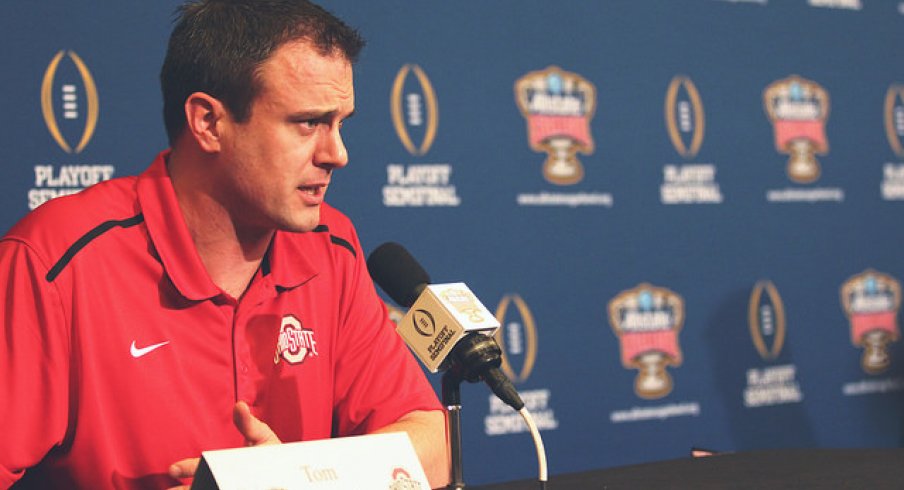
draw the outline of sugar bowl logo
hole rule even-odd
[[[594,114],[596,103],[596,90],[593,84],[577,74],[564,71],[554,65],[543,70],[531,72],[516,81],[514,90],[517,104],[527,123],[528,138],[531,149],[546,152],[548,156],[543,167],[543,174],[547,181],[559,185],[569,185],[579,183],[584,175],[583,167],[576,157],[576,153],[593,154],[594,144],[590,131],[590,122]]]
[[[825,128],[829,113],[829,93],[815,82],[793,75],[791,77],[773,82],[763,92],[764,109],[773,125],[776,150],[789,155],[786,171],[789,178],[796,183],[806,184],[816,181],[821,173],[820,166],[815,157],[816,154],[823,155],[828,153],[829,149]]]
[[[904,138],[904,84],[892,84],[886,94],[883,111],[885,131],[890,148],[897,157],[904,159],[904,146],[901,145]],[[886,162],[883,169],[883,177],[880,188],[883,200],[896,201],[904,200],[904,163],[898,162]]]
[[[501,300],[495,312],[495,317],[501,326],[494,336],[503,353],[501,368],[508,378],[518,385],[527,381],[536,363],[538,347],[536,322],[526,302],[518,294],[507,294]],[[495,396],[489,396],[489,412],[485,419],[485,435],[496,436],[525,432],[528,428],[519,414],[514,411]],[[559,426],[550,402],[551,392],[548,388],[536,388],[527,390],[520,389],[520,395],[539,430],[554,430]]]
[[[679,295],[667,289],[643,283],[634,288],[621,292],[608,303],[609,322],[620,343],[622,364],[626,368],[633,368],[639,371],[635,380],[635,392],[640,398],[651,399],[662,398],[671,392],[673,385],[671,377],[665,368],[669,365],[680,366],[683,357],[677,340],[684,321],[684,301]]]
[[[897,316],[901,301],[901,287],[899,282],[890,276],[873,270],[867,270],[850,278],[842,284],[840,292],[842,306],[850,322],[851,338],[852,343],[864,349],[861,359],[861,367],[866,373],[875,375],[883,372],[890,366],[890,358],[887,350],[890,343],[898,340],[900,336],[897,320]]]
[[[88,68],[81,58],[73,51],[66,51],[60,50],[52,59],[45,72],[41,87],[41,105],[43,117],[49,132],[61,149],[68,153],[80,153],[91,140],[97,124],[99,109],[98,97],[95,82]],[[80,108],[85,107],[81,135],[76,139],[77,143],[74,147],[63,135],[59,118],[55,110],[55,105],[62,109],[62,120],[66,122],[79,120],[81,115]],[[61,63],[64,59],[68,60],[75,68],[80,79],[81,90],[74,80],[64,82],[58,84],[56,78]],[[80,92],[84,99],[84,103],[80,103]]]
[[[478,299],[466,288],[458,288],[453,287],[442,290],[439,296],[454,308],[457,312],[466,317],[469,322],[480,323],[484,322],[483,312],[484,310]]]

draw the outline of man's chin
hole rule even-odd
[[[282,226],[278,227],[280,230],[285,231],[299,233],[314,231],[320,223],[320,217],[319,208],[316,211],[306,210],[303,216],[293,217],[294,219],[287,220]]]

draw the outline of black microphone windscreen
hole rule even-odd
[[[376,283],[397,303],[402,306],[410,307],[430,281],[429,275],[423,268],[404,247],[397,243],[387,242],[376,248],[370,255],[367,260],[368,271]]]

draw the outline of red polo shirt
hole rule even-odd
[[[211,281],[194,247],[167,174],[164,151],[142,175],[103,182],[79,194],[52,200],[23,219],[0,242],[0,288],[5,294],[0,323],[0,488],[10,485],[26,471],[38,486],[97,488],[160,488],[179,483],[165,475],[170,464],[205,450],[241,446],[244,442],[230,420],[235,401],[244,399],[284,442],[367,433],[394,421],[409,411],[441,409],[431,386],[396,333],[374,289],[355,230],[346,216],[324,204],[319,228],[309,233],[277,232],[261,267],[240,301],[230,298]]]

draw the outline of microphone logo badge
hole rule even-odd
[[[436,332],[436,323],[434,317],[429,311],[422,309],[416,309],[412,315],[412,320],[413,328],[421,335],[427,337],[433,336]]]
[[[472,332],[494,335],[500,324],[463,283],[449,283],[447,284],[431,284],[421,293],[398,324],[396,331],[405,341],[414,354],[422,361],[429,371],[435,373],[448,367],[447,357],[461,338]]]
[[[98,119],[99,107],[97,90],[93,77],[83,60],[73,51],[59,50],[52,59],[45,72],[41,87],[41,106],[43,118],[49,132],[57,144],[67,153],[80,153],[89,143],[94,133]],[[79,119],[83,120],[83,126],[74,148],[64,135],[66,129]],[[80,79],[81,91],[71,78],[74,74],[65,64],[63,70],[67,73],[59,77],[71,80],[57,84],[58,73],[61,69],[61,62],[65,59],[70,61]],[[59,118],[55,108],[63,109]],[[79,100],[80,91],[84,100]]]
[[[791,77],[773,82],[764,90],[763,97],[765,111],[773,125],[776,151],[789,155],[786,171],[789,178],[796,183],[806,184],[816,181],[821,173],[820,166],[815,157],[816,154],[823,155],[828,153],[829,149],[825,128],[829,113],[829,93],[815,82],[793,75]]]
[[[682,363],[682,355],[678,342],[678,334],[683,326],[684,316],[684,301],[679,295],[667,289],[643,283],[632,289],[623,291],[608,303],[609,320],[615,334],[620,339],[621,359],[624,367],[638,369],[638,373],[635,379],[635,392],[639,397],[647,399],[657,399],[667,395],[671,392],[673,384],[671,377],[665,368],[669,365],[678,366]]]
[[[750,297],[748,307],[748,322],[751,336],[754,346],[763,360],[773,360],[778,357],[782,349],[785,337],[786,327],[784,308],[780,295],[771,281],[764,280],[756,283]]]
[[[887,138],[890,146],[894,153],[900,158],[904,158],[904,145],[902,145],[902,139],[904,139],[904,85],[898,84],[894,84],[887,91],[884,104],[884,122]]]
[[[391,95],[391,115],[395,130],[399,139],[407,151],[414,156],[421,156],[426,154],[432,145],[437,132],[438,122],[438,105],[435,92],[425,72],[417,64],[406,64],[399,70],[393,83]],[[403,92],[411,73],[416,84],[408,84],[413,90],[406,92],[403,100]],[[411,133],[420,137],[420,143],[416,145]]]
[[[316,348],[317,343],[313,330],[303,328],[301,321],[292,315],[285,315],[282,319],[278,337],[276,352],[274,359],[274,364],[278,364],[281,358],[290,364],[298,364],[303,362],[306,358],[319,355]]]
[[[844,281],[840,291],[842,305],[850,323],[852,344],[864,348],[861,360],[861,366],[866,373],[875,375],[885,371],[890,366],[890,358],[887,349],[889,343],[897,341],[900,337],[897,316],[901,300],[901,287],[899,282],[890,276],[869,269]]]
[[[481,323],[485,320],[484,316],[485,308],[468,289],[454,288],[443,289],[440,293],[440,297],[444,300],[459,313],[466,316],[468,322]]]
[[[594,144],[590,130],[590,122],[594,115],[596,103],[596,90],[593,84],[577,74],[564,71],[554,65],[543,70],[531,72],[517,80],[514,87],[516,102],[527,124],[528,138],[531,150],[546,152],[548,156],[544,164],[543,173],[546,180],[557,185],[572,185],[581,181],[584,174],[583,166],[576,156],[578,152],[588,155],[594,152]]]

